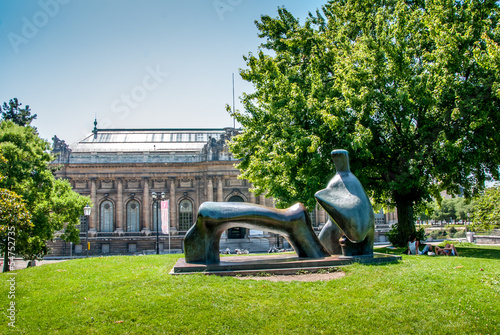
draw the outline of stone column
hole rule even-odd
[[[212,202],[213,202],[213,185],[212,178],[209,177],[208,179],[207,186],[207,201]]]
[[[151,212],[150,214],[151,204],[149,198],[150,197],[149,192],[150,192],[149,185],[149,178],[146,177],[142,179],[143,185],[143,198],[142,202],[143,202],[142,206],[143,220],[142,219],[143,225],[142,229],[146,234],[150,231],[151,223]]]
[[[176,191],[175,179],[171,179],[170,182],[170,193],[169,197],[170,215],[170,227],[172,235],[176,234],[178,229],[177,213],[177,203],[175,195]]]
[[[217,196],[217,200],[218,202],[222,202],[224,201],[223,196],[223,178],[221,177],[219,178],[218,179]]]
[[[251,192],[250,193],[250,202],[255,204],[256,202],[256,200],[255,193]],[[250,190],[253,186],[251,183],[249,186],[249,188]]]
[[[124,217],[123,202],[123,179],[121,178],[117,178],[117,188],[116,217],[116,233],[120,233],[123,232],[123,226],[124,228],[123,221]]]
[[[260,205],[265,206],[266,204],[266,200],[264,194],[261,194],[259,198]]]
[[[96,230],[98,219],[97,221],[99,210],[99,205],[97,202],[97,195],[96,178],[90,178],[90,183],[91,183],[90,187],[91,199],[93,206],[91,214],[89,218],[89,236],[95,236],[97,232],[97,228]]]
[[[326,223],[327,220],[326,213],[324,210],[325,209],[320,208],[318,212],[319,212],[319,215],[320,223]]]

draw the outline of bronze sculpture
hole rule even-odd
[[[184,240],[185,258],[187,263],[197,263],[214,264],[220,262],[219,249],[220,235],[226,230],[233,227],[240,227],[260,229],[283,235],[294,248],[299,257],[316,258],[321,258],[329,255],[314,232],[308,215],[304,206],[298,203],[286,209],[276,209],[248,203],[218,202],[205,202],[200,206],[196,223],[189,229]]]
[[[291,244],[299,257],[308,258],[321,258],[341,253],[345,256],[366,255],[373,255],[374,229],[374,215],[370,201],[359,181],[350,171],[347,150],[333,150],[332,155],[337,172],[328,185],[326,189],[317,192],[315,196],[320,205],[326,210],[330,217],[320,234],[319,239],[315,234],[305,207],[299,203],[285,209],[276,209],[248,203],[214,202],[205,202],[199,208],[196,222],[188,231],[184,240],[185,262],[190,263],[218,264],[220,260],[219,245],[221,234],[226,230],[233,227],[255,228],[283,235]]]
[[[318,191],[315,195],[318,202],[326,211],[329,214],[330,218],[323,228],[319,236],[321,242],[332,255],[341,253],[345,256],[364,255],[373,255],[374,231],[374,215],[372,205],[361,184],[357,178],[351,173],[349,165],[348,152],[345,150],[333,150],[332,155],[337,172],[324,190]]]

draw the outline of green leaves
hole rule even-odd
[[[473,203],[473,214],[474,226],[487,231],[500,225],[500,186],[494,186],[496,187],[487,188],[482,195],[476,197]]]
[[[22,104],[18,102],[18,98],[15,98],[10,100],[8,104],[4,103],[2,107],[0,108],[2,119],[6,121],[11,121],[18,125],[23,126],[29,126],[34,118],[35,120],[38,115],[31,115],[29,106],[28,105],[24,108],[21,108]]]
[[[68,181],[55,179],[50,163],[53,159],[48,142],[40,138],[36,130],[30,126],[19,126],[10,121],[3,121],[0,125],[0,154],[5,158],[0,160],[0,173],[6,178],[0,179],[0,187],[12,192],[17,193],[24,202],[25,209],[29,214],[32,225],[19,231],[16,236],[17,252],[27,259],[35,259],[44,256],[48,251],[46,241],[54,238],[54,233],[65,228],[67,232],[61,237],[74,242],[78,241],[78,234],[74,227],[78,222],[79,216],[83,214],[83,208],[90,200],[72,191]]]
[[[256,91],[243,97],[244,111],[234,115],[245,129],[235,140],[231,149],[241,161],[242,177],[250,179],[258,193],[265,193],[276,198],[280,207],[299,201],[314,207],[313,193],[324,187],[334,172],[329,152],[342,147],[350,152],[351,167],[375,202],[398,207],[400,213],[408,213],[408,217],[399,216],[400,226],[413,225],[412,210],[402,210],[402,206],[415,206],[436,196],[444,189],[453,195],[463,190],[466,196],[471,196],[483,188],[485,179],[499,178],[500,146],[499,51],[498,6],[495,1],[457,1],[445,0],[432,2],[331,0],[302,24],[283,8],[279,9],[277,18],[264,17],[256,24],[264,40],[257,56],[249,54],[246,58],[248,68],[241,71],[242,77],[254,85]]]

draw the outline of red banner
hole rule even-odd
[[[162,233],[166,234],[170,234],[170,229],[169,200],[163,200],[165,201],[161,201],[161,229]]]

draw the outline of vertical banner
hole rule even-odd
[[[169,234],[170,232],[170,224],[169,205],[169,200],[163,200],[165,201],[161,201],[161,230],[163,234]]]

